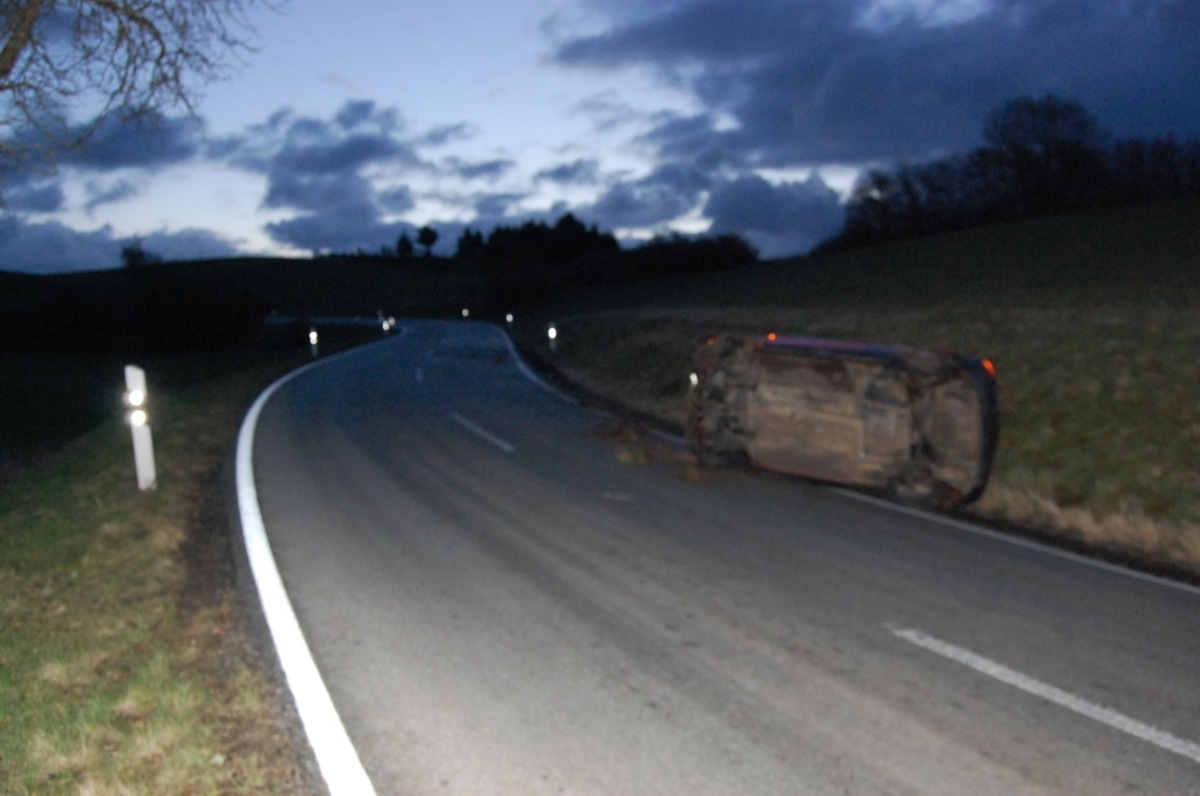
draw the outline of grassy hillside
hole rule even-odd
[[[120,411],[123,365],[131,362],[146,367],[154,387],[176,389],[203,381],[221,369],[222,352],[262,352],[261,318],[272,308],[289,315],[374,315],[378,309],[399,317],[456,313],[479,294],[478,277],[442,260],[402,263],[381,258],[355,257],[312,260],[245,258],[151,265],[136,269],[116,269],[38,277],[0,271],[0,473],[44,448],[65,443]]]
[[[975,511],[1009,522],[1063,534],[1085,544],[1103,546],[1165,562],[1200,562],[1200,346],[1200,202],[1129,208],[980,229],[819,256],[782,261],[692,280],[671,280],[568,297],[522,325],[520,332],[528,345],[543,345],[544,321],[554,317],[561,331],[553,361],[579,382],[673,423],[681,422],[691,350],[697,340],[716,331],[787,332],[947,347],[990,357],[999,367],[1002,421],[1001,446],[991,486]]]
[[[256,296],[281,312],[313,315],[358,314],[372,315],[379,309],[394,315],[424,315],[462,307],[462,302],[471,300],[478,292],[477,277],[441,259],[427,262],[420,258],[405,262],[376,257],[333,257],[317,259],[239,258],[156,264],[138,270],[170,281],[172,285],[188,290],[219,290]],[[49,277],[47,281],[92,293],[119,290],[139,273],[125,268]]]

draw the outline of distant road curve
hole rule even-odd
[[[677,449],[637,439],[606,417],[562,399],[531,379],[499,328],[477,323],[405,322],[393,339],[318,364],[277,384],[257,402],[243,426],[238,453],[239,500],[248,553],[275,564],[254,572],[265,602],[288,603],[292,616],[269,623],[331,793],[600,793],[1016,794],[1200,793],[1200,591],[1053,553],[783,477],[695,472]]]

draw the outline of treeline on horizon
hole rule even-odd
[[[391,259],[401,264],[436,266],[450,261],[479,272],[488,304],[516,308],[548,300],[562,291],[589,286],[710,272],[753,264],[759,260],[757,250],[740,235],[694,236],[676,235],[656,237],[634,248],[622,248],[614,235],[583,223],[569,212],[552,224],[533,220],[518,226],[497,226],[487,236],[468,227],[462,231],[452,258],[437,257],[431,253],[438,234],[431,227],[422,227],[417,239],[425,251],[419,255],[407,234],[400,237],[394,250],[384,247],[377,255],[364,252],[324,254],[323,258],[357,257]]]
[[[859,247],[902,238],[970,228],[998,222],[1023,220],[1131,204],[1200,196],[1200,140],[1177,141],[1174,137],[1113,139],[1080,103],[1048,95],[1039,98],[1021,97],[1009,101],[988,116],[984,125],[984,145],[966,153],[917,164],[904,164],[892,171],[874,170],[861,179],[846,206],[846,222],[841,232],[817,248],[817,252]]]

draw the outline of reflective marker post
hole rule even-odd
[[[126,383],[125,402],[130,410],[127,417],[131,429],[137,479],[139,489],[144,491],[156,488],[156,471],[151,430],[147,408],[147,394],[145,374],[141,368],[128,364],[125,368],[125,379]]]
[[[555,323],[551,322],[549,325],[547,330],[548,344],[549,350],[554,353],[557,349],[558,331]]]

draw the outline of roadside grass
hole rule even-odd
[[[299,353],[248,352],[195,358],[147,368],[159,482],[156,491],[137,491],[128,427],[115,417],[10,476],[0,499],[0,794],[185,794],[313,792],[312,779],[270,670],[245,633],[230,558],[218,477],[247,405],[273,379],[307,360]],[[123,379],[119,369],[113,375],[117,392]],[[176,369],[166,383],[155,378]]]
[[[518,336],[574,381],[592,391],[677,426],[682,425],[691,351],[712,332],[789,333],[945,347],[992,358],[998,366],[1002,423],[1000,448],[989,488],[970,513],[1158,566],[1200,573],[1200,259],[1200,202],[993,228],[766,266],[689,283],[663,282],[635,297],[594,294],[575,298],[525,322]],[[555,353],[545,350],[543,318],[555,317],[560,332]]]

